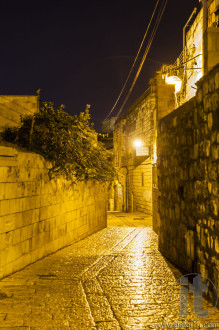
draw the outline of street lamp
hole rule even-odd
[[[137,148],[142,146],[142,141],[140,140],[135,140],[134,142],[134,146]]]
[[[168,74],[165,78],[166,85],[167,84],[175,85],[175,93],[176,93],[180,92],[182,83],[182,80],[176,76],[168,76]]]

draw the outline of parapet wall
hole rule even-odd
[[[0,95],[0,132],[2,132],[4,128],[5,125],[12,126],[17,126],[20,124],[20,120],[22,115],[33,115],[34,113],[38,111],[38,96],[34,95],[28,95],[24,96],[18,95]]]
[[[107,184],[102,184],[95,182],[79,183],[72,186],[70,183],[63,179],[59,179],[50,181],[48,177],[48,169],[50,164],[37,154],[19,152],[12,148],[4,147],[0,147],[0,279],[20,269],[33,262],[99,230],[106,227],[107,219]]]
[[[198,272],[212,280],[219,291],[219,197],[218,193],[219,187],[219,64],[198,82],[198,89],[195,97],[167,116],[160,120],[158,131],[158,182],[159,196],[158,203],[160,219],[159,238],[159,247],[162,253],[174,263],[189,272]]]

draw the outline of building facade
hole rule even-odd
[[[154,78],[150,80],[150,86],[128,110],[128,115],[118,118],[115,124],[114,131],[114,165],[118,173],[118,177],[114,184],[113,190],[114,192],[114,210],[131,212],[138,211],[157,216],[153,209],[153,199],[157,199],[156,160],[156,143],[157,121],[163,117],[175,108],[175,101],[174,86],[166,84],[162,77],[161,72],[158,72]]]
[[[117,119],[114,129],[114,164],[118,173],[118,177],[111,189],[111,210],[124,211],[132,212],[137,211],[153,214],[153,223],[154,229],[157,233],[160,226],[160,216],[158,210],[157,162],[157,157],[156,153],[157,145],[157,128],[160,120],[174,110],[195,96],[197,89],[196,82],[219,62],[219,33],[218,22],[219,4],[217,0],[206,0],[198,13],[196,8],[189,18],[183,29],[183,51],[174,63],[170,65],[163,65],[161,69],[149,82],[150,86],[145,92],[128,110],[127,115]]]

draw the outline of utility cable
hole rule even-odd
[[[144,43],[146,37],[152,21],[157,7],[160,0],[157,0],[154,10],[148,25],[145,33],[140,46],[138,50],[137,54],[135,58],[132,66],[127,77],[125,82],[119,95],[116,101],[106,118],[106,119],[110,116],[118,102],[126,86],[130,76],[132,72],[138,58],[140,52]]]
[[[124,107],[133,89],[138,78],[144,63],[147,55],[149,51],[151,45],[157,30],[162,17],[167,4],[168,0],[165,0],[165,2],[163,2],[163,4],[161,8],[155,24],[155,26],[153,30],[148,44],[137,72],[133,82],[129,90],[128,94],[123,103],[116,117],[117,118],[118,118]]]

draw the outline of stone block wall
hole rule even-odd
[[[203,38],[203,9],[201,9],[190,28],[186,34],[186,48],[184,52],[184,56],[185,58],[184,62],[186,62],[185,67],[185,75],[184,79],[186,83],[184,87],[185,89],[185,94],[186,101],[195,96],[196,91],[195,87],[196,87],[195,83],[203,76],[202,63],[203,59],[202,56],[203,52],[202,48]]]
[[[127,190],[128,208],[128,212],[132,212],[137,211],[148,214],[152,215],[152,166],[151,164],[152,160],[150,157],[137,166],[128,166],[127,184],[128,188]]]
[[[59,179],[50,181],[48,177],[48,169],[50,164],[37,154],[19,152],[12,148],[4,147],[0,147],[0,279],[14,272],[39,259],[60,249],[105,227],[107,223],[107,185],[93,182],[83,182],[73,185],[63,179]]]
[[[20,119],[21,115],[32,115],[36,112],[38,111],[38,96],[36,95],[29,95],[25,96],[17,95],[0,95],[0,132],[2,132],[4,128],[5,125],[12,126],[18,126],[20,123]]]
[[[219,185],[219,64],[198,82],[198,88],[196,96],[188,102],[165,117],[159,122],[157,147],[158,151],[158,184],[159,194],[158,203],[160,219],[159,238],[159,247],[162,253],[174,263],[189,272],[198,272],[211,279],[219,291],[219,197],[218,193]]]
[[[127,211],[126,186],[126,175],[127,171],[126,166],[126,117],[119,117],[116,122],[114,127],[113,138],[114,160],[114,167],[116,168],[118,177],[116,181],[113,183],[109,192],[108,205],[109,205],[108,210],[113,211]]]
[[[156,110],[156,95],[151,87],[145,91],[139,99],[129,108],[127,117],[126,118],[126,150],[127,158],[126,156],[127,176],[127,210],[130,212],[137,211],[149,214],[152,214],[152,166],[154,147],[154,113]],[[148,155],[142,156],[137,156],[136,148],[134,145],[134,140],[140,140],[143,146],[147,148],[149,152]]]
[[[204,38],[205,48],[206,50],[204,56],[204,61],[205,73],[207,73],[209,69],[210,70],[218,63],[219,53],[219,28],[217,27],[208,27],[204,34]]]
[[[118,174],[118,182],[115,183],[114,200],[114,205],[116,210],[124,210],[130,212],[137,211],[152,214],[152,163],[154,147],[154,118],[156,98],[155,93],[150,87],[137,100],[128,110],[128,115],[117,120],[114,130],[114,152],[115,156],[114,160],[114,164]],[[148,154],[144,156],[140,156],[136,155],[136,148],[133,143],[137,140],[141,140],[143,146],[147,148]],[[122,203],[119,201],[117,189],[120,189],[122,196]]]
[[[160,218],[158,210],[158,194],[157,177],[157,164],[153,164],[152,169],[152,206],[153,224],[153,230],[158,234],[159,229],[160,225]]]

